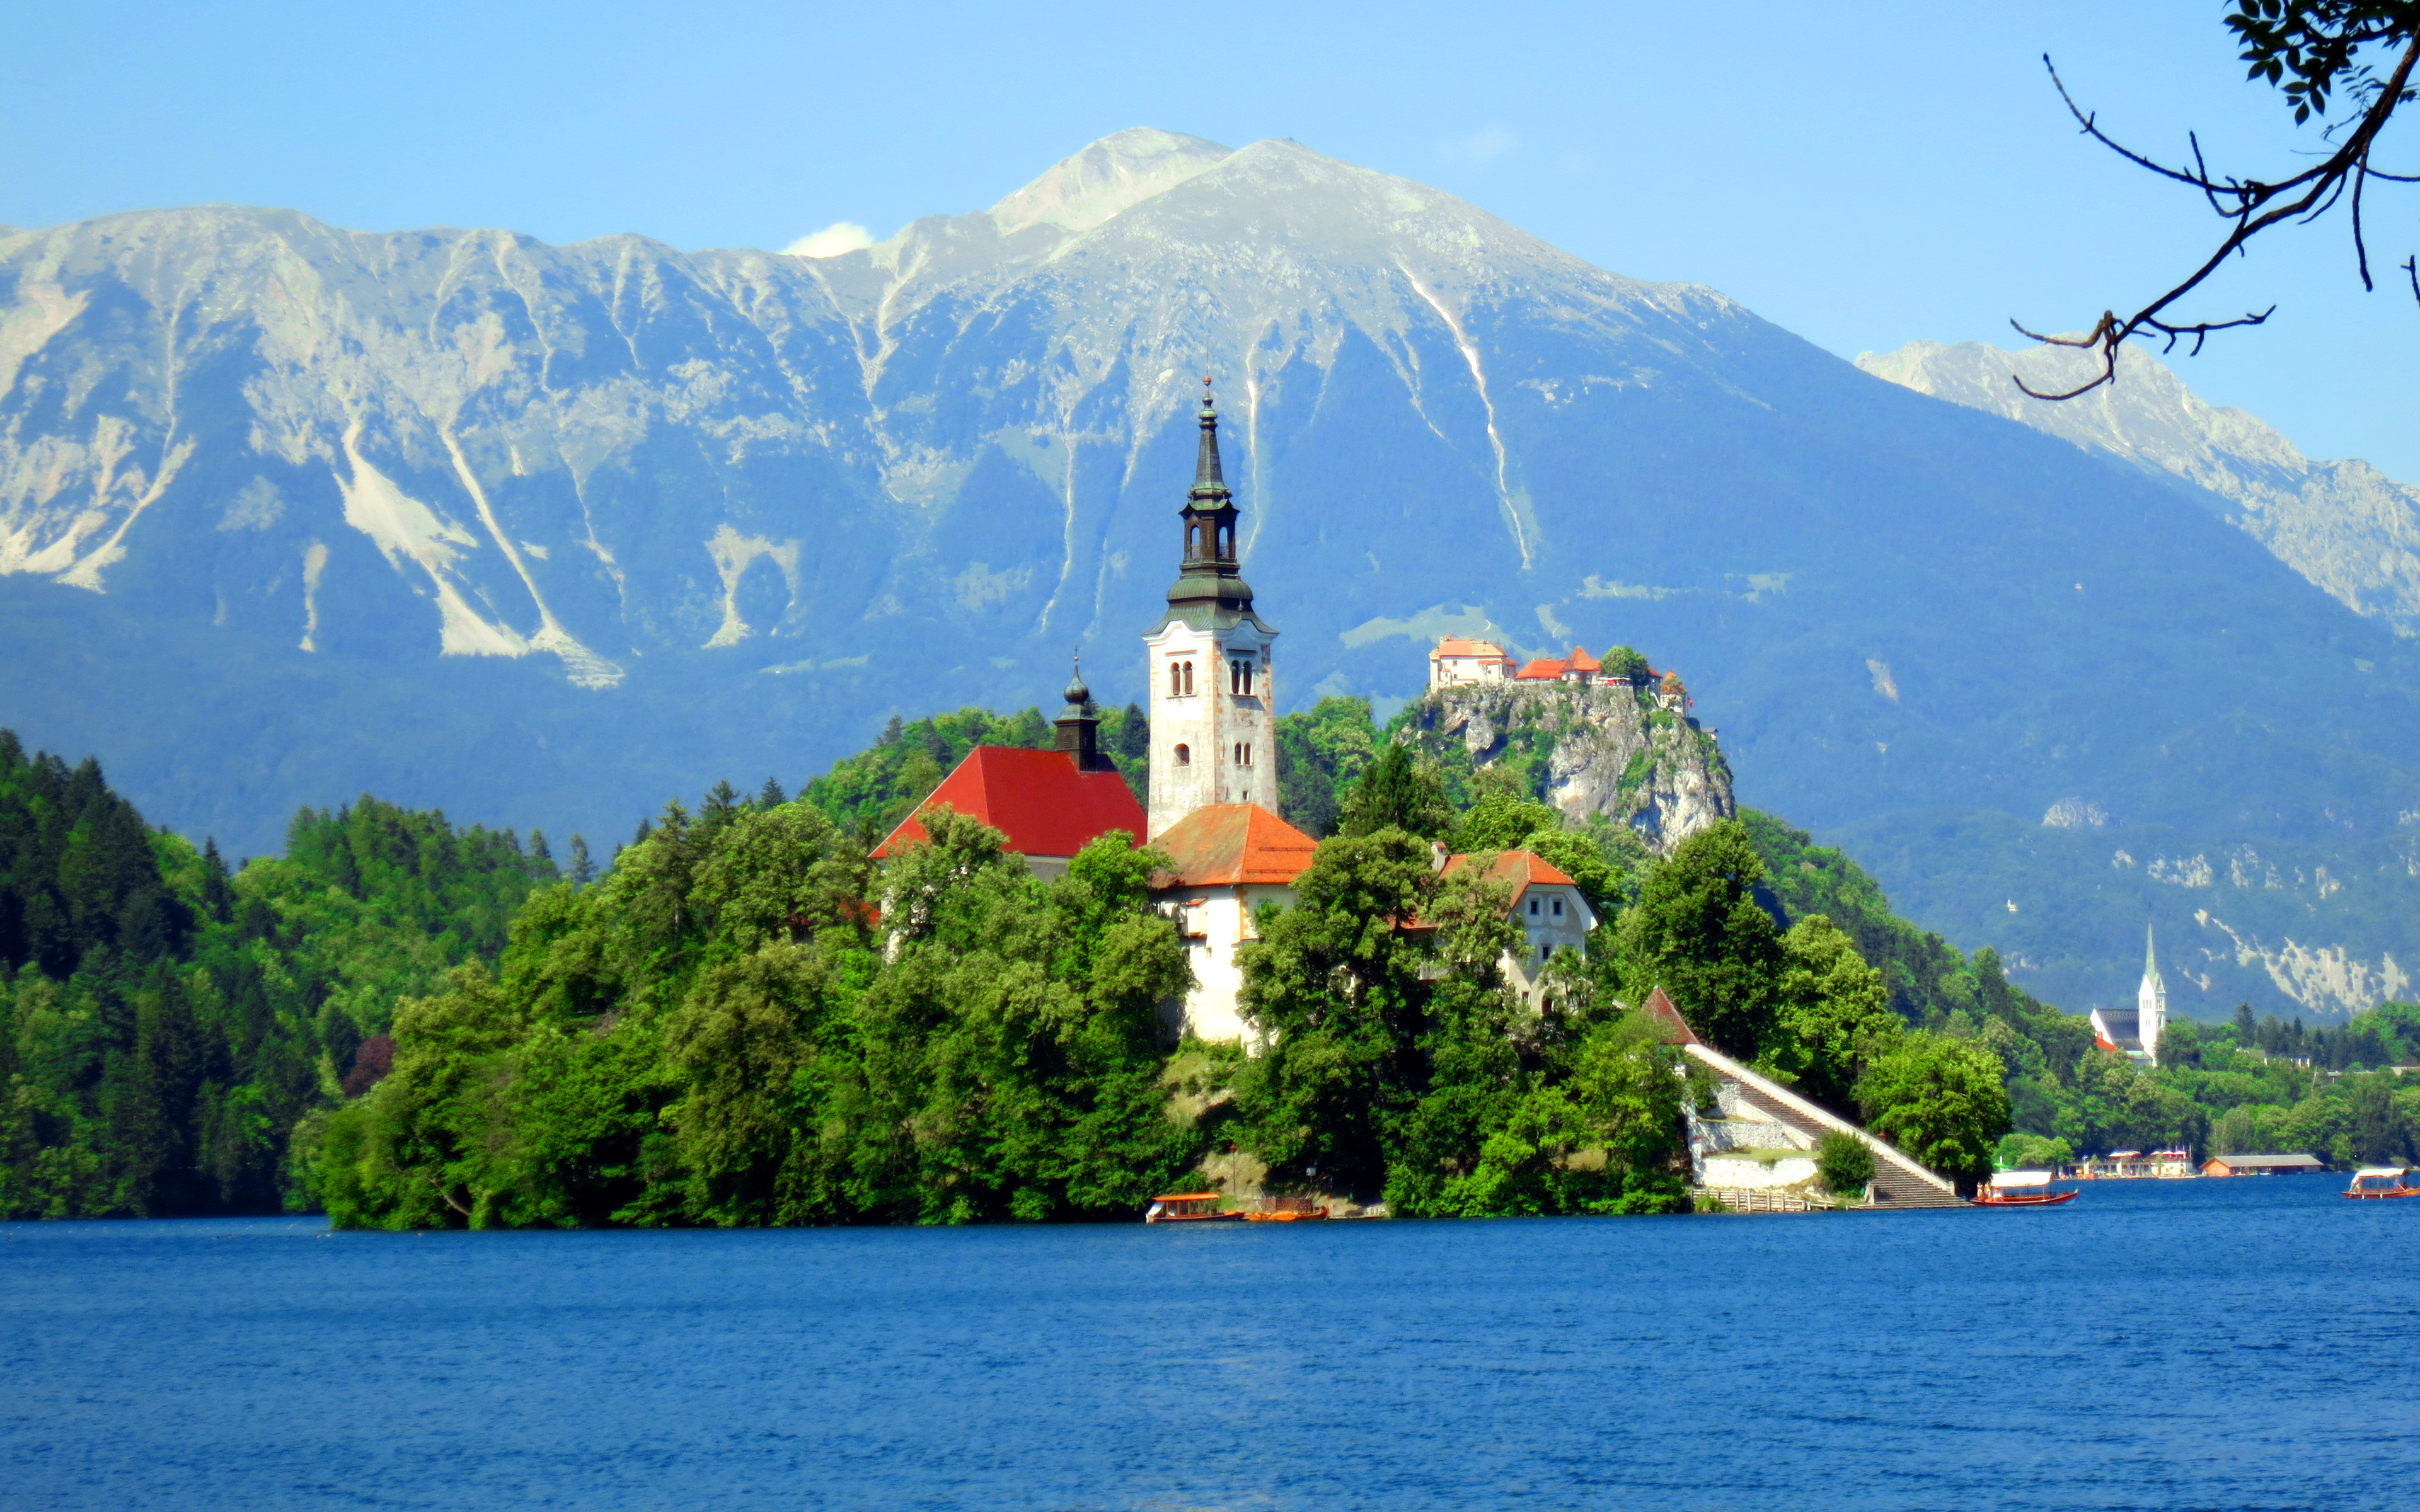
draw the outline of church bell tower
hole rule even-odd
[[[1179,576],[1168,592],[1168,612],[1146,636],[1151,752],[1148,820],[1151,836],[1161,834],[1195,810],[1212,804],[1254,803],[1275,813],[1279,810],[1271,647],[1278,632],[1257,617],[1249,586],[1241,579],[1236,536],[1237,509],[1223,480],[1215,404],[1205,378],[1196,477],[1180,512],[1182,548]]]

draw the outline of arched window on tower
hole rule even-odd
[[[1173,753],[1175,764],[1179,766],[1185,766],[1189,765],[1190,760],[1189,747],[1180,743],[1174,747]]]
[[[1169,665],[1171,696],[1180,696],[1182,692],[1181,672],[1181,664],[1172,660]]]
[[[1188,696],[1194,694],[1194,664],[1188,660],[1181,664],[1182,675],[1183,694]]]

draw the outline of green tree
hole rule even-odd
[[[1874,1177],[1873,1152],[1862,1140],[1836,1130],[1826,1132],[1819,1141],[1816,1161],[1819,1178],[1827,1192],[1842,1196],[1861,1195]]]
[[[1782,939],[1783,966],[1775,990],[1776,1022],[1765,1040],[1758,1066],[1826,1105],[1844,1110],[1853,1104],[1853,1089],[1871,1062],[1897,1043],[1903,1032],[1902,1023],[1888,1008],[1882,974],[1865,962],[1851,939],[1821,913],[1799,918]]]
[[[1384,748],[1344,792],[1337,825],[1337,834],[1363,838],[1392,828],[1423,841],[1442,840],[1453,827],[1454,814],[1436,771],[1406,746],[1390,744]]]
[[[1281,717],[1277,722],[1280,803],[1283,818],[1316,838],[1334,833],[1345,792],[1375,758],[1379,734],[1367,699],[1327,696],[1310,709]]]
[[[1743,825],[1723,820],[1686,839],[1644,879],[1637,903],[1624,915],[1619,932],[1618,969],[1628,1000],[1640,1003],[1660,984],[1694,1027],[1722,1052],[1743,1059],[1754,1058],[1774,1025],[1777,983],[1785,963],[1780,931],[1754,896],[1765,871]]]
[[[1998,1058],[1979,1045],[1931,1032],[1911,1033],[1874,1062],[1855,1088],[1855,1098],[1865,1114],[1867,1126],[1923,1164],[1970,1185],[1990,1175],[1996,1143],[2009,1128],[2009,1109]]]
[[[1296,881],[1296,904],[1262,914],[1258,940],[1240,948],[1242,1010],[1267,1040],[1267,1048],[1246,1067],[1235,1089],[1235,1106],[1254,1147],[1281,1180],[1318,1179],[1342,1190],[1374,1195],[1385,1186],[1389,1158],[1424,1082],[1417,1057],[1429,992],[1420,979],[1423,952],[1413,933],[1438,885],[1428,848],[1411,833],[1390,827],[1323,841],[1312,866]]]

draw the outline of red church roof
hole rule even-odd
[[[919,816],[944,806],[1001,830],[1008,849],[1029,856],[1070,858],[1093,840],[1114,829],[1126,832],[1132,843],[1140,843],[1148,821],[1122,775],[1112,771],[1082,772],[1066,752],[985,746],[975,748],[923,802],[873,851],[873,858],[885,859],[929,839]]]
[[[1155,875],[1154,886],[1163,887],[1255,884],[1290,885],[1312,864],[1318,841],[1256,804],[1208,805],[1193,811],[1153,841],[1153,847],[1171,856],[1174,870]]]

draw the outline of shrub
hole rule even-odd
[[[1844,1196],[1860,1194],[1874,1176],[1873,1154],[1865,1142],[1849,1134],[1834,1131],[1822,1135],[1817,1153],[1818,1176],[1829,1192]]]

